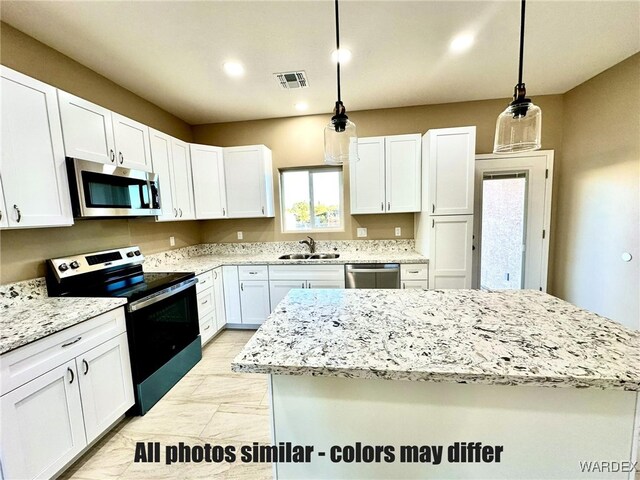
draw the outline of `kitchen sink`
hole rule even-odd
[[[311,254],[285,254],[287,255],[282,255],[277,259],[284,260],[298,260],[309,259],[311,256]]]
[[[336,259],[340,257],[340,254],[330,253],[326,253],[328,254],[314,254],[309,257],[309,259],[314,259],[312,260],[319,259]]]

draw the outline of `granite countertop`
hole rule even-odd
[[[290,375],[323,375],[354,378],[379,378],[399,380],[610,389],[640,391],[640,332],[630,330],[615,322],[538,291],[418,290],[298,290],[291,291],[233,361],[233,371]]]
[[[126,304],[127,300],[123,298],[57,298],[41,297],[22,301],[10,306],[4,305],[0,315],[0,355],[92,318]]]
[[[175,272],[186,271],[193,272],[197,275],[224,265],[249,265],[253,264],[270,265],[325,265],[332,264],[342,265],[352,263],[428,263],[428,258],[416,252],[392,252],[337,252],[341,256],[336,259],[312,260],[297,259],[293,260],[278,260],[279,253],[249,254],[221,254],[201,255],[173,260],[169,260],[154,264],[145,261],[144,267],[145,271],[154,272]]]

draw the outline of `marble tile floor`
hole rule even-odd
[[[182,442],[192,445],[207,443],[221,445],[235,445],[238,451],[241,445],[256,442],[270,443],[269,412],[267,393],[267,380],[265,375],[231,373],[230,363],[255,331],[228,330],[223,332],[203,348],[203,359],[166,395],[143,417],[126,418],[104,437],[60,476],[61,479],[88,480],[121,479],[170,479],[259,480],[272,478],[272,468],[270,464],[217,463],[178,463],[168,466],[163,463],[133,463],[136,442],[161,442],[164,461],[164,445],[174,445]]]

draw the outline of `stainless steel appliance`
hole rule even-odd
[[[195,285],[197,281],[194,273],[144,273],[142,267],[144,258],[137,246],[116,249],[47,260],[47,288],[50,296],[89,297],[122,297],[127,299],[126,310],[127,331],[136,403],[128,413],[143,415],[181,378],[201,359],[196,290]]]
[[[400,264],[390,263],[388,264],[349,264],[345,265],[345,284],[346,288],[395,289],[400,288]]]
[[[113,165],[76,159],[67,157],[67,166],[74,217],[88,217],[154,216],[161,214],[158,178],[157,174],[148,172],[120,167]]]

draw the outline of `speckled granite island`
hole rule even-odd
[[[279,463],[276,468],[278,478],[588,478],[579,463],[588,461],[635,462],[638,438],[637,402],[640,389],[640,333],[538,291],[487,292],[467,290],[427,291],[413,290],[292,290],[233,362],[234,371],[270,374],[273,441],[311,445],[328,455],[315,457],[311,463]],[[398,453],[403,445],[443,445],[445,450],[456,442],[474,442],[503,447],[501,462],[425,462],[332,462],[328,457],[332,446],[356,445],[394,445]],[[622,469],[606,478],[634,478]]]

